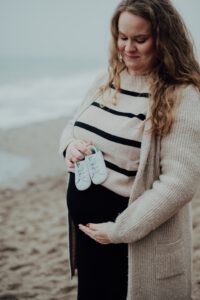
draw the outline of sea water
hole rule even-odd
[[[71,115],[74,109],[81,101],[90,85],[99,71],[103,68],[98,62],[74,62],[58,59],[33,59],[5,58],[0,61],[0,129],[6,129],[13,128],[40,121],[43,121],[57,118],[61,116],[67,116]]]
[[[70,117],[75,109],[83,98],[86,92],[98,73],[102,71],[103,65],[99,62],[77,61],[72,61],[63,59],[37,58],[0,58],[0,130],[7,130],[19,127],[22,127],[26,125],[58,118],[62,116]],[[25,170],[30,167],[31,163],[30,158],[3,151],[0,148],[0,187],[9,186],[10,182],[13,182],[13,178],[17,178]]]

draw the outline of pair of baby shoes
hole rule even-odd
[[[85,159],[75,163],[75,184],[78,190],[82,191],[88,189],[93,181],[94,184],[100,184],[106,180],[108,174],[107,170],[103,156],[102,152],[97,148],[94,146],[91,147],[92,154],[88,155],[85,156]]]

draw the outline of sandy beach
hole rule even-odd
[[[62,118],[55,120],[26,126],[21,128],[4,131],[0,131],[0,145],[2,153],[7,153],[16,157],[21,158],[26,157],[29,164],[16,175],[12,177],[12,173],[8,167],[7,176],[0,185],[0,201],[1,205],[0,218],[0,241],[0,300],[18,300],[25,299],[48,300],[76,300],[76,278],[69,280],[68,255],[66,248],[67,243],[66,208],[66,187],[65,176],[66,170],[64,164],[57,154],[58,142],[60,135],[62,129],[66,123],[66,118]],[[193,300],[200,299],[200,186],[192,202],[193,210],[193,227],[194,231],[193,240],[193,247],[194,251],[193,260]]]

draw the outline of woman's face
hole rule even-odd
[[[117,43],[118,49],[128,70],[130,74],[144,74],[150,72],[153,68],[155,64],[156,59],[155,42],[151,29],[151,23],[145,19],[141,17],[135,15],[129,12],[122,12],[119,18],[118,25],[118,38]]]

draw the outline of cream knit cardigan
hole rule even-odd
[[[146,129],[150,128],[150,120],[146,122],[142,142],[139,167],[131,192],[128,207],[119,215],[115,221],[106,223],[108,236],[113,243],[128,243],[128,291],[127,300],[186,300],[191,299],[191,274],[192,240],[191,201],[200,179],[200,95],[194,87],[189,86],[181,89],[181,100],[175,111],[175,120],[171,133],[162,138],[156,138],[153,134],[147,133]],[[92,102],[99,86],[106,81],[106,75],[101,75],[95,82],[87,94],[82,104],[73,119],[68,124],[61,135],[59,152],[61,156],[68,145],[73,140],[72,131],[74,122],[78,117]],[[72,220],[69,215],[69,247],[71,271],[73,276],[75,267],[75,233]],[[148,107],[147,119],[151,113]]]

